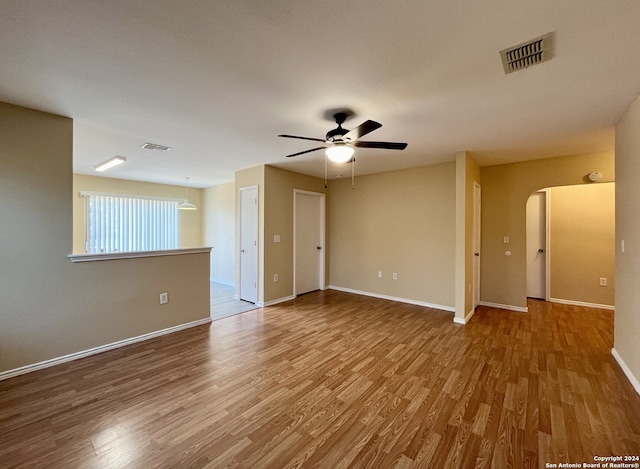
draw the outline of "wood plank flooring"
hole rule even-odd
[[[435,468],[541,468],[548,464],[594,462],[593,456],[640,455],[640,399],[609,353],[613,343],[613,312],[530,301],[528,314],[480,307],[468,326],[454,325],[451,313],[335,291],[313,292],[286,303],[233,316],[202,326],[0,382],[0,467],[109,468],[197,467],[288,468],[298,467]]]

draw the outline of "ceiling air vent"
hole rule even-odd
[[[555,32],[550,32],[534,39],[510,48],[505,49],[500,52],[505,74],[508,74],[550,60],[554,55]]]
[[[165,152],[171,149],[172,148],[167,146],[145,142],[141,147],[141,148],[160,152]]]

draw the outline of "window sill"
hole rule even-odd
[[[73,263],[82,262],[89,262],[110,260],[152,257],[168,256],[189,254],[204,253],[208,253],[211,251],[212,247],[202,247],[200,248],[188,248],[168,250],[147,251],[129,252],[114,252],[106,253],[84,254],[71,254],[67,256]]]

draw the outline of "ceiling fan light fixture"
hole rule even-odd
[[[325,153],[328,158],[332,161],[338,163],[344,163],[350,160],[354,153],[354,149],[344,143],[336,143],[329,147],[325,149]]]

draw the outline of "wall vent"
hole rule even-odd
[[[155,151],[164,152],[165,152],[171,149],[172,148],[167,146],[145,142],[141,147],[141,148]]]
[[[549,60],[554,57],[555,47],[555,32],[550,32],[524,43],[500,51],[500,54],[505,73],[508,74]]]

